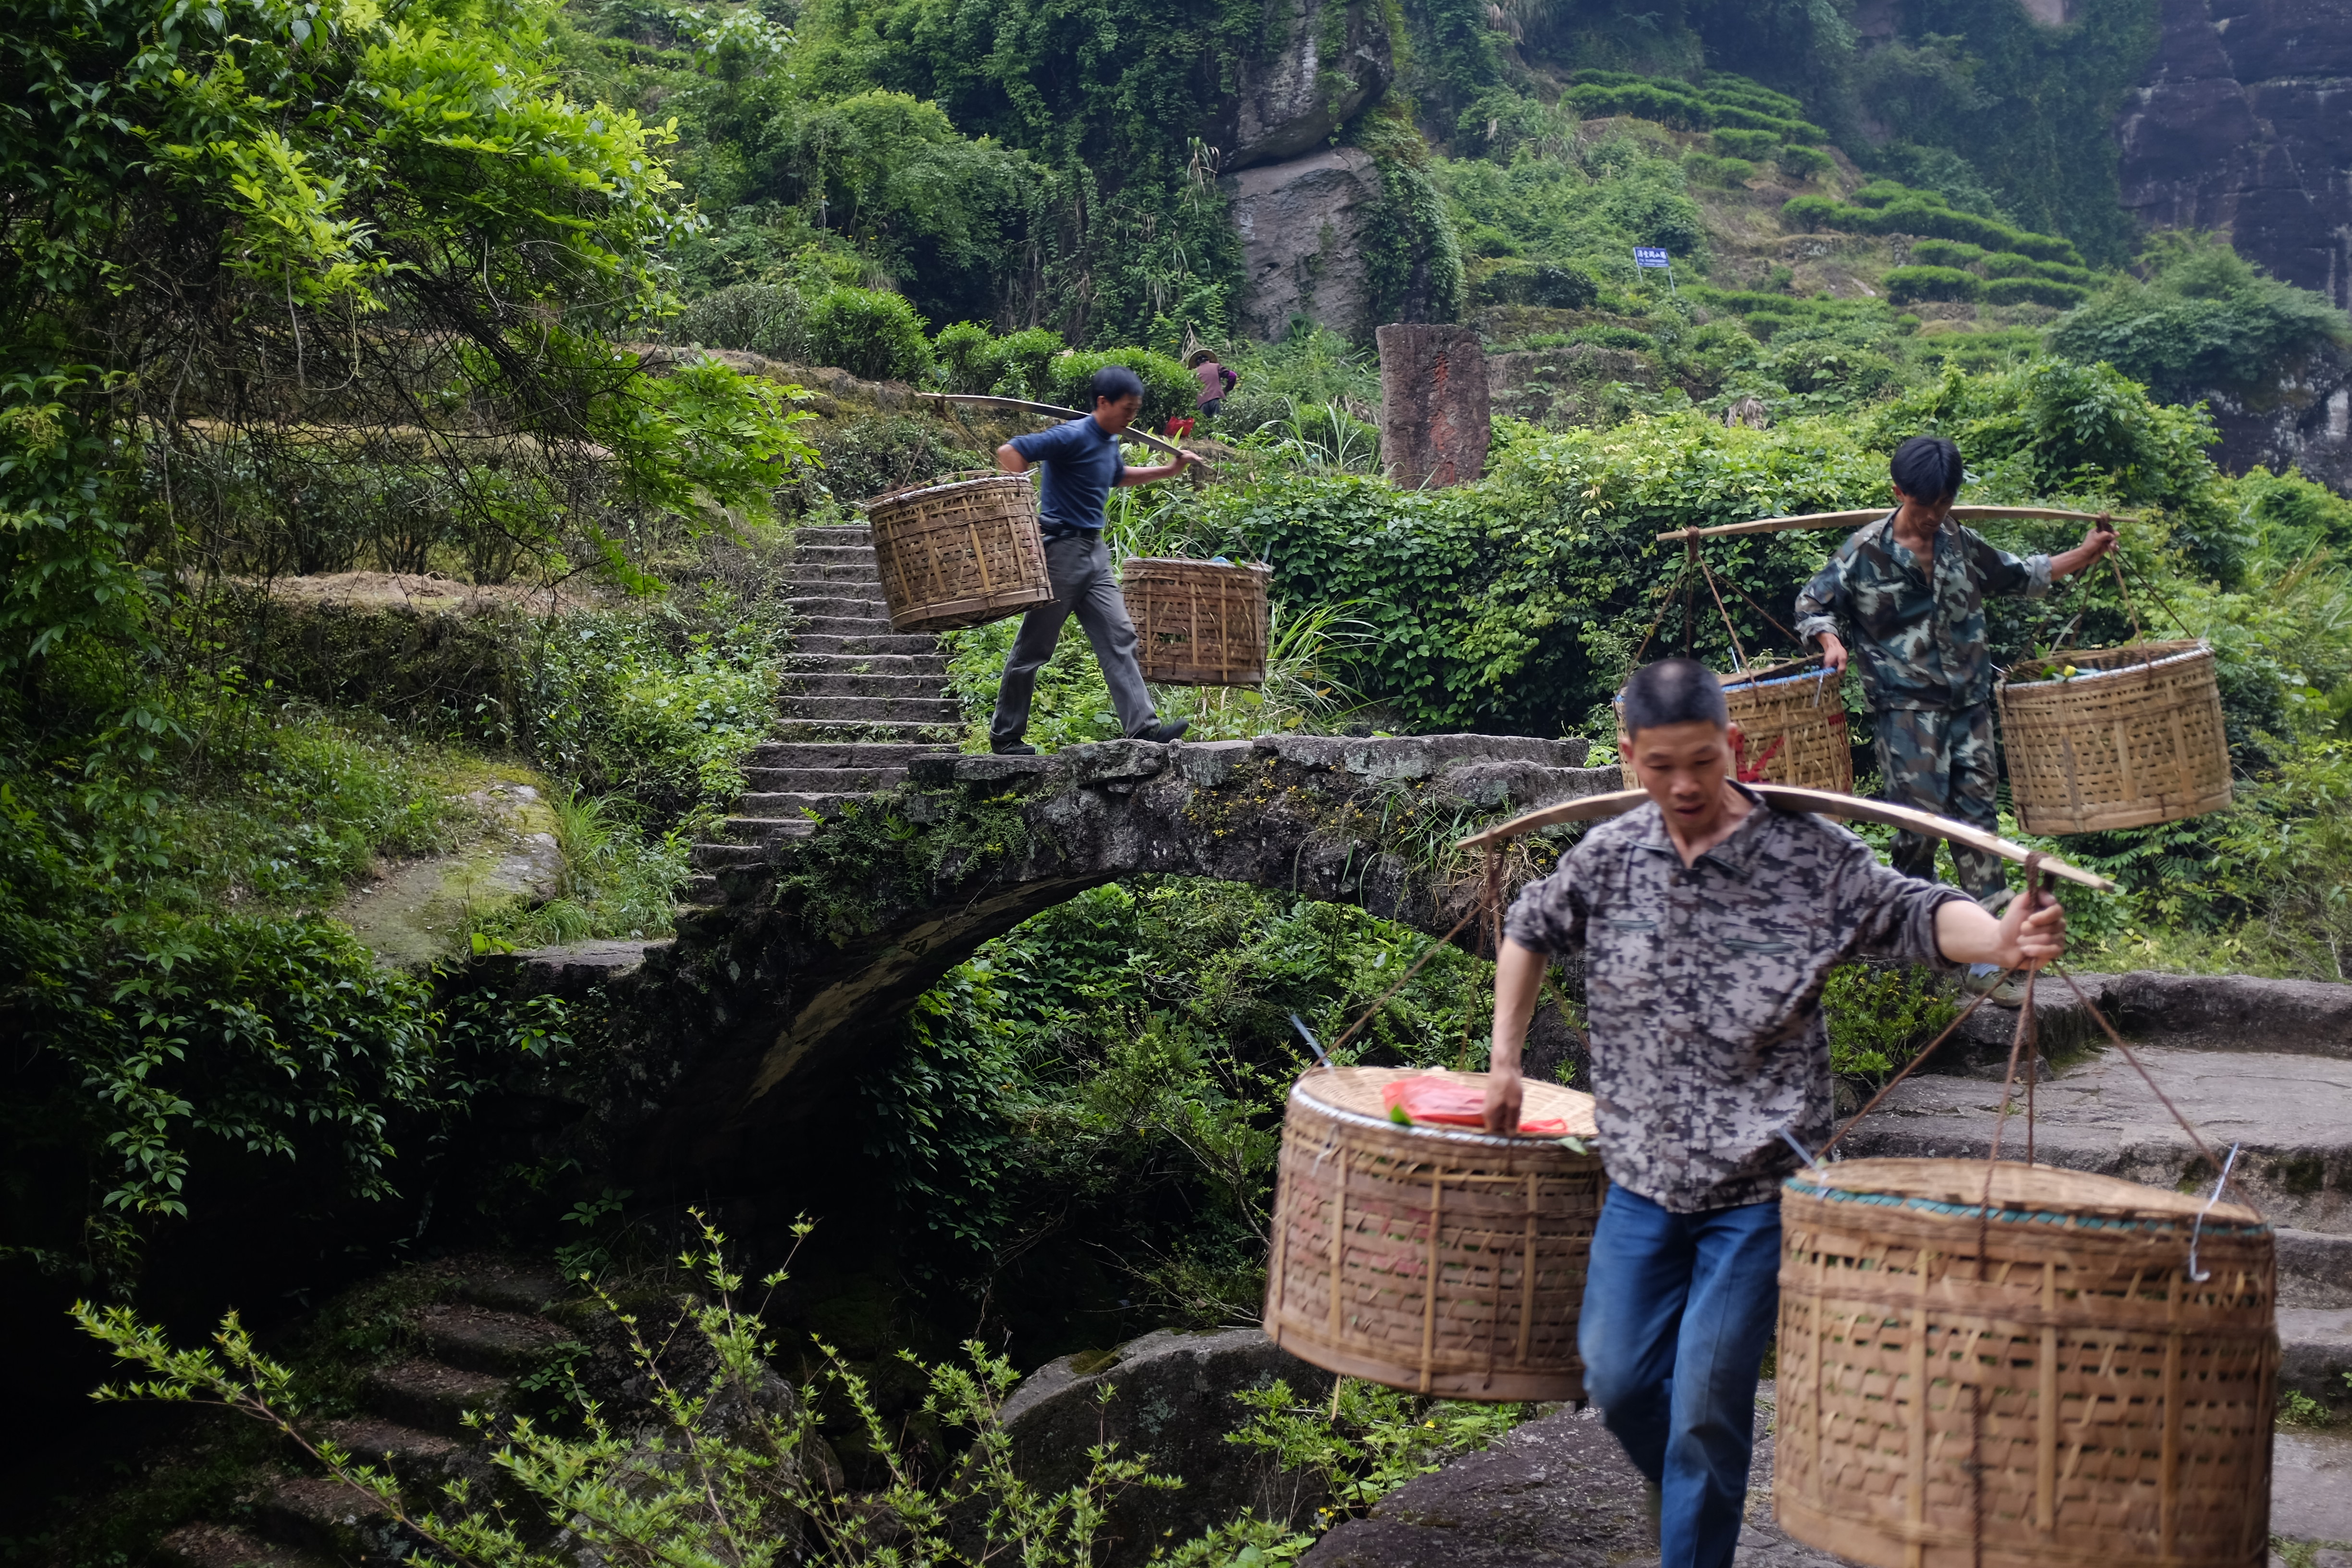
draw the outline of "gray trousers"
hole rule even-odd
[[[1038,671],[1052,657],[1064,624],[1074,613],[1097,657],[1123,733],[1131,735],[1153,724],[1157,716],[1136,657],[1138,639],[1111,566],[1106,543],[1098,533],[1090,539],[1066,537],[1045,540],[1044,547],[1054,599],[1025,613],[1003,670],[991,729],[992,746],[1017,744],[1025,734]]]

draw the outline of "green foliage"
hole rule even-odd
[[[1759,132],[1780,142],[1809,144],[1829,140],[1827,131],[1804,120],[1798,100],[1769,90],[1745,79],[1713,72],[1704,85],[1611,71],[1585,70],[1566,96],[1584,118],[1627,114],[1693,132],[1725,127]]]
[[[1940,266],[1913,266],[1891,269],[1881,279],[1890,300],[1897,305],[1927,300],[1971,301],[1985,296],[1985,283],[1972,273]]]
[[[1923,972],[1877,969],[1855,963],[1832,969],[1822,992],[1822,1004],[1829,1036],[1832,1073],[1866,1079],[1876,1089],[1958,1016],[1959,1008],[1937,993]]]
[[[973,1258],[1009,1266],[1056,1235],[1102,1237],[1151,1322],[1226,1323],[1262,1293],[1263,1238],[1284,1094],[1307,1059],[1288,1019],[1295,1012],[1330,1042],[1430,943],[1349,907],[1316,904],[1224,884],[1149,881],[1093,890],[1036,917],[989,946],[921,1001],[902,1045],[873,1064],[863,1080],[871,1152],[885,1159],[908,1215]],[[1344,1053],[1352,1059],[1433,1064],[1459,1060],[1476,1015],[1482,1053],[1488,967],[1451,948],[1441,950]]]
[[[1824,196],[1800,195],[1782,205],[1780,218],[1783,229],[1792,233],[1823,229],[1871,234],[1900,234],[1961,243],[1986,250],[2017,254],[2032,260],[2054,262],[2079,268],[2082,258],[2071,242],[2053,236],[2023,231],[2002,222],[1956,208],[1943,195],[1882,181],[1858,190],[1849,203]]]
[[[2352,321],[2318,294],[2281,282],[2238,257],[2227,243],[2210,235],[2159,236],[2140,257],[2145,281],[2118,277],[2105,291],[2053,328],[2052,351],[2076,360],[2112,363],[2168,401],[2188,402],[2217,390],[2242,397],[2273,384],[2284,366],[2352,340]]]
[[[1525,301],[1573,307],[1593,302],[1594,279],[1625,279],[1633,246],[1663,246],[1674,255],[1677,266],[1702,274],[1707,266],[1706,233],[1699,208],[1687,194],[1685,166],[1630,135],[1618,134],[1587,145],[1570,140],[1553,156],[1530,148],[1516,157],[1501,143],[1486,158],[1433,161],[1428,173],[1458,228],[1495,235],[1528,267],[1563,274],[1549,287],[1559,297]],[[1482,268],[1480,289],[1488,291],[1496,269]]]
[[[1299,1477],[1328,1501],[1316,1515],[1317,1531],[1367,1514],[1380,1500],[1418,1476],[1433,1473],[1453,1458],[1486,1448],[1533,1414],[1528,1406],[1428,1400],[1351,1378],[1339,1378],[1329,1405],[1303,1403],[1284,1380],[1234,1395],[1253,1413],[1245,1424],[1226,1435],[1225,1441],[1267,1454],[1282,1475]]]
[[[631,1370],[647,1391],[648,1430],[641,1431],[573,1392],[562,1423],[544,1426],[523,1415],[501,1423],[490,1459],[503,1491],[526,1501],[520,1511],[462,1479],[446,1485],[436,1507],[404,1496],[395,1479],[341,1447],[302,1409],[290,1372],[261,1353],[236,1314],[224,1320],[213,1347],[183,1350],[128,1309],[76,1304],[77,1321],[139,1375],[98,1391],[100,1400],[216,1404],[279,1432],[316,1468],[371,1498],[436,1555],[488,1568],[543,1568],[559,1560],[544,1542],[541,1521],[559,1521],[569,1541],[608,1560],[770,1565],[806,1562],[844,1568],[883,1563],[937,1563],[1009,1557],[1038,1568],[1087,1568],[1111,1502],[1129,1487],[1179,1487],[1106,1444],[1090,1450],[1086,1475],[1062,1492],[1042,1492],[1017,1477],[1000,1409],[1019,1376],[1009,1363],[968,1342],[962,1362],[928,1365],[907,1358],[925,1389],[920,1415],[962,1439],[961,1463],[935,1475],[919,1443],[884,1421],[869,1382],[819,1342],[823,1384],[786,1391],[767,1364],[772,1347],[758,1310],[736,1304],[744,1282],[720,1258],[724,1238],[707,1225],[679,1262],[703,1289],[678,1323],[646,1324],[608,1296],[598,1299],[626,1332]],[[822,1460],[817,1413],[827,1397],[845,1409],[882,1469],[878,1486],[851,1493]],[[705,1372],[681,1375],[676,1342],[698,1348]],[[771,1293],[788,1278],[780,1268],[761,1281]]]
[[[808,353],[821,363],[837,366],[865,379],[914,381],[927,376],[932,363],[926,324],[903,295],[883,290],[835,287],[820,296],[807,310],[804,327]]]
[[[1169,417],[1193,411],[1200,390],[1200,381],[1177,360],[1145,349],[1128,348],[1089,353],[1061,353],[1044,362],[1044,401],[1089,413],[1095,405],[1089,389],[1095,371],[1117,363],[1136,372],[1146,390],[1138,422],[1142,428],[1156,429]]]

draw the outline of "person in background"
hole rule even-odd
[[[2077,547],[2057,555],[2011,556],[1949,517],[1964,469],[1958,447],[1945,438],[1915,436],[1896,447],[1889,466],[1898,508],[1851,534],[1796,599],[1797,637],[1820,639],[1826,668],[1842,672],[1850,658],[1840,624],[1853,634],[1866,700],[1872,709],[1884,798],[1997,832],[1998,765],[1990,702],[1993,676],[1982,602],[1986,595],[2041,596],[2053,584],[2089,566],[2113,548],[2117,537],[2104,513]],[[1997,914],[2011,897],[1999,857],[1956,842],[1949,845],[1958,886]],[[1906,831],[1897,835],[1891,859],[1895,870],[1927,880],[1936,875],[1936,840]],[[1981,966],[1966,982],[2000,1005],[2016,1005],[2022,994],[2015,981]]]
[[[2064,916],[2053,900],[2021,897],[1999,919],[1958,891],[1884,868],[1861,838],[1818,816],[1774,810],[1731,775],[1736,735],[1715,673],[1680,658],[1638,669],[1622,693],[1623,725],[1648,803],[1591,829],[1551,875],[1525,888],[1507,913],[1498,965],[1485,1125],[1516,1131],[1522,1113],[1521,1050],[1549,955],[1583,954],[1598,1144],[1610,1183],[1591,1242],[1578,1336],[1590,1396],[1653,1489],[1664,1568],[1730,1568],[1747,1500],[1759,1368],[1776,1321],[1780,1185],[1800,1158],[1829,1139],[1833,1121],[1830,1051],[1819,1000],[1832,965],[1864,955],[1916,963],[2050,963],[2064,954]]]
[[[1189,356],[1186,363],[1200,383],[1201,390],[1195,401],[1200,416],[1213,417],[1220,412],[1223,399],[1239,382],[1236,374],[1220,363],[1209,350],[1202,349]],[[1187,431],[1192,427],[1188,420]]]
[[[1040,526],[1054,600],[1025,612],[1003,669],[991,730],[991,750],[1001,754],[1035,754],[1036,748],[1024,742],[1038,671],[1052,657],[1065,621],[1076,615],[1096,654],[1124,735],[1158,742],[1174,741],[1189,729],[1189,721],[1160,724],[1136,658],[1137,636],[1115,577],[1104,537],[1108,492],[1116,485],[1138,485],[1173,476],[1202,459],[1188,449],[1168,463],[1146,468],[1125,466],[1118,439],[1139,415],[1145,389],[1134,371],[1113,364],[1095,372],[1090,386],[1094,412],[1041,432],[1016,437],[997,448],[998,467],[1006,473],[1024,473],[1034,463],[1042,464]]]

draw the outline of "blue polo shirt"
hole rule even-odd
[[[1118,439],[1088,415],[1044,431],[1016,437],[1008,444],[1026,460],[1042,465],[1041,519],[1047,525],[1097,531],[1106,526],[1106,499],[1124,470]]]

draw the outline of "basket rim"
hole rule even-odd
[[[1996,1165],[1993,1200],[1989,1205],[1888,1188],[1932,1184],[1932,1174],[1967,1174],[1970,1187],[1982,1192],[1979,1176],[1988,1163],[1978,1160],[1869,1158],[1798,1171],[1782,1184],[1785,1194],[1828,1202],[1906,1210],[1938,1216],[2041,1225],[2086,1231],[2178,1233],[2194,1222],[2204,1236],[2261,1237],[2273,1235],[2273,1226],[2252,1208],[2237,1203],[2221,1203],[2083,1172],[2004,1161]],[[2014,1191],[2034,1173],[2061,1174],[2074,1183],[2112,1184],[2113,1202],[2039,1203]]]
[[[906,500],[926,492],[996,480],[1027,482],[1027,475],[1008,473],[998,469],[977,468],[954,471],[947,477],[937,477],[882,492],[852,504],[862,509],[870,509],[887,501]]]
[[[1424,1068],[1386,1068],[1360,1065],[1327,1068],[1318,1065],[1299,1075],[1287,1098],[1311,1107],[1315,1112],[1351,1125],[1390,1133],[1432,1137],[1467,1147],[1521,1150],[1561,1143],[1561,1137],[1548,1134],[1500,1133],[1423,1122],[1403,1123],[1334,1103],[1310,1092],[1310,1087],[1339,1072],[1388,1075],[1396,1079],[1424,1076],[1484,1079],[1484,1074],[1455,1073],[1450,1069]],[[1554,1085],[1545,1086],[1590,1100],[1582,1092]],[[1591,1142],[1597,1141],[1597,1132],[1570,1134]]]
[[[1195,568],[1216,572],[1243,572],[1271,574],[1271,564],[1262,562],[1220,562],[1187,557],[1129,557],[1122,563],[1122,573],[1131,569],[1180,568]]]
[[[2097,675],[2123,674],[2143,669],[2156,669],[2189,662],[2200,657],[2212,658],[2211,647],[2204,638],[2180,640],[2130,643],[2105,649],[2081,650],[2070,655],[2051,655],[2031,663],[2045,668],[2063,658],[2077,662],[2087,658],[2112,660],[2095,669]],[[2054,677],[2028,680],[2004,680],[2000,683],[2003,689],[2021,690],[2068,686],[2083,677]],[[2126,657],[2137,652],[2155,653],[2166,649],[2153,658],[2132,658]]]

